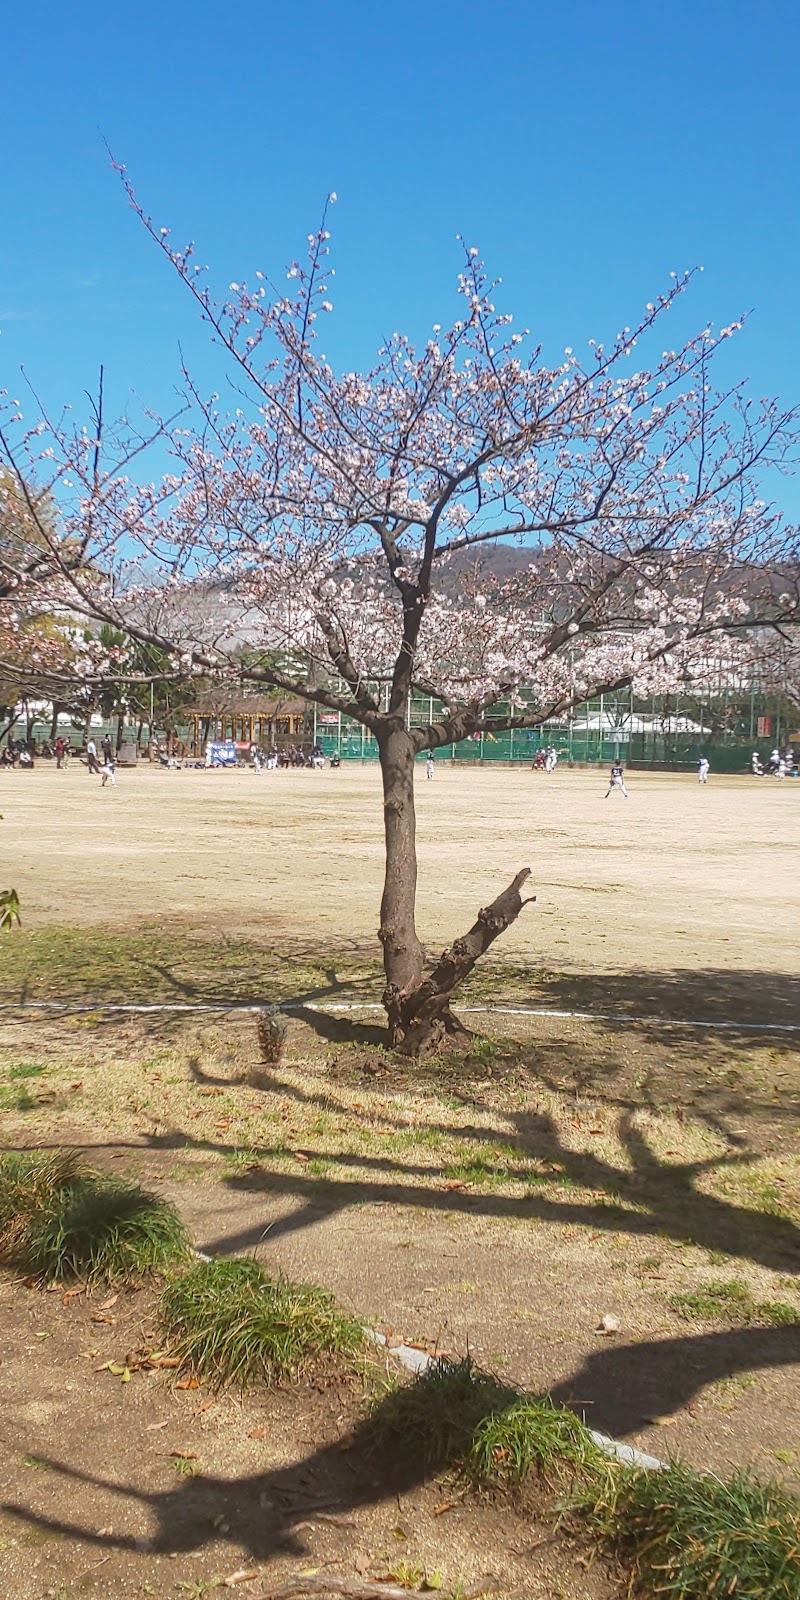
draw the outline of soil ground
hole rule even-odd
[[[375,769],[266,774],[132,771],[104,792],[82,771],[39,770],[0,778],[4,871],[20,893],[26,926],[0,945],[0,979],[7,1004],[64,999],[93,1008],[80,1014],[6,1010],[0,1038],[0,1112],[5,1146],[73,1144],[155,1186],[178,1204],[199,1247],[215,1253],[255,1251],[269,1268],[322,1283],[359,1315],[433,1348],[472,1352],[507,1378],[576,1406],[593,1425],[661,1456],[676,1452],[716,1472],[747,1463],[798,1486],[800,1461],[800,1160],[798,1153],[800,974],[793,891],[800,784],[631,775],[631,799],[604,798],[604,773],[437,770],[434,783],[420,782],[420,932],[435,954],[522,865],[531,864],[537,904],[526,909],[464,996],[465,1005],[595,1013],[594,1017],[473,1015],[484,1036],[469,1051],[413,1070],[384,1052],[375,1012],[331,1010],[380,996],[374,937],[381,865],[380,785]],[[100,1302],[43,1295],[6,1278],[0,1309],[0,1391],[4,1437],[0,1561],[19,1596],[193,1592],[238,1568],[270,1572],[329,1561],[336,1570],[441,1567],[449,1584],[502,1568],[511,1587],[545,1596],[613,1593],[613,1576],[530,1525],[531,1507],[509,1514],[463,1504],[437,1517],[447,1486],[378,1482],[370,1503],[329,1447],[352,1428],[359,1398],[348,1387],[216,1403],[137,1374],[128,1385],[94,1368],[125,1353],[153,1315],[146,1294],[123,1296],[100,1324],[90,1321]],[[285,1058],[272,1069],[260,1062],[252,1014],[104,1013],[104,1002],[294,1003]],[[329,1509],[301,1515],[291,1497],[308,1473],[323,1476]],[[178,1481],[170,1449],[196,1450],[203,1470]],[[295,1509],[271,1522],[275,1482]],[[609,1312],[621,1325],[609,1338],[598,1327]]]

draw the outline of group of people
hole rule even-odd
[[[762,762],[758,752],[754,751],[751,758],[751,770],[754,775],[760,776],[765,775],[773,776],[782,781],[787,775],[797,775],[797,765],[792,750],[788,748],[784,753],[777,747],[771,752],[767,765]]]
[[[544,749],[539,749],[536,753],[532,766],[532,770],[537,771],[543,771],[549,775],[554,772],[558,761],[558,753],[554,747],[549,746]]]
[[[9,733],[6,744],[0,754],[0,767],[12,768],[17,765],[21,768],[33,769],[34,763],[34,752],[29,745],[20,740],[15,741]]]
[[[325,756],[321,744],[315,744],[310,752],[305,753],[299,748],[291,744],[287,749],[281,750],[274,746],[265,754],[257,745],[250,748],[250,762],[256,771],[267,770],[275,770],[279,768],[309,768],[322,769],[325,764]],[[331,759],[331,766],[338,767],[340,763],[338,755]]]

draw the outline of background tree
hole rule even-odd
[[[699,335],[641,365],[640,346],[667,317],[689,280],[679,279],[609,346],[592,344],[585,362],[568,349],[555,367],[497,305],[476,250],[466,250],[459,280],[462,314],[416,349],[399,333],[386,342],[368,373],[337,372],[318,349],[318,324],[332,311],[326,218],[310,240],[308,262],[292,264],[281,289],[257,273],[253,287],[233,283],[227,301],[216,304],[189,247],[181,251],[144,215],[129,188],[130,200],[234,365],[237,406],[229,416],[183,373],[192,421],[168,432],[176,470],[159,484],[132,488],[124,469],[135,445],[126,436],[48,428],[45,446],[74,488],[61,496],[63,549],[79,546],[92,569],[58,568],[75,607],[167,655],[175,670],[233,682],[266,683],[358,719],[378,740],[383,785],[386,873],[379,917],[392,1042],[416,1053],[455,1027],[449,996],[477,959],[520,911],[526,867],[429,972],[416,928],[415,757],[477,733],[539,726],[589,697],[631,687],[638,693],[659,693],[719,671],[722,658],[741,671],[763,630],[787,625],[798,610],[797,539],[760,495],[765,473],[795,460],[796,418],[772,403],[752,404],[740,388],[713,391],[708,377],[718,347],[739,325]],[[0,439],[21,484],[42,471],[41,432],[15,440],[6,426]],[[443,707],[432,722],[409,723],[409,699],[415,689]],[[280,650],[305,660],[303,672],[276,665]],[[243,616],[247,619],[247,657],[241,654]]]

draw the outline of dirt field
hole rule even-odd
[[[800,784],[631,776],[631,799],[604,798],[605,774],[439,770],[419,787],[421,933],[435,953],[524,863],[532,866],[537,905],[526,908],[464,1000],[600,1013],[616,1020],[514,1015],[473,1017],[484,1036],[469,1053],[412,1070],[382,1050],[378,1015],[311,1009],[380,995],[375,931],[382,866],[378,771],[214,774],[136,770],[105,792],[82,771],[0,774],[2,883],[13,882],[23,902],[24,929],[0,941],[3,999],[13,1002],[64,998],[98,1008],[79,1015],[6,1010],[0,1037],[0,1113],[5,1147],[65,1143],[154,1185],[177,1203],[200,1247],[217,1254],[256,1251],[267,1267],[322,1283],[362,1316],[437,1349],[470,1350],[504,1376],[575,1406],[595,1425],[663,1457],[676,1451],[712,1471],[743,1464],[800,1483],[800,1034],[800,959],[794,902]],[[148,1298],[127,1297],[98,1325],[93,1307],[6,1281],[0,1303],[0,1407],[5,1455],[0,1474],[0,1574],[19,1597],[194,1593],[236,1570],[297,1571],[297,1561],[361,1572],[444,1563],[447,1583],[468,1583],[501,1564],[515,1593],[551,1597],[615,1594],[614,1575],[526,1531],[534,1511],[499,1520],[460,1506],[438,1519],[448,1489],[407,1483],[348,1490],[349,1467],[325,1477],[332,1442],[352,1425],[355,1401],[344,1394],[213,1405],[137,1376],[126,1388],[97,1367],[124,1354],[152,1314]],[[109,1014],[102,1003],[294,1002],[286,1058],[265,1072],[251,1015]],[[198,1477],[176,1481],[170,1449],[197,1452]],[[616,1337],[598,1331],[605,1313],[620,1320]],[[704,1017],[731,1027],[673,1026]]]
[[[629,802],[616,793],[604,802],[605,772],[560,770],[551,778],[525,771],[440,767],[433,783],[418,782],[420,935],[433,949],[471,923],[475,912],[523,865],[531,865],[537,899],[496,949],[502,963],[590,973],[646,971],[663,975],[682,968],[800,976],[795,897],[796,852],[800,837],[800,782],[714,778],[702,789],[691,776],[631,775]],[[34,773],[0,773],[3,859],[23,900],[26,927],[57,925],[118,927],[155,919],[269,941],[353,949],[373,964],[382,874],[382,821],[379,774],[375,767],[277,773],[167,771],[148,767],[119,772],[116,790],[102,789],[81,767],[60,773],[42,763]]]

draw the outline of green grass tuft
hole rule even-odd
[[[800,1311],[787,1303],[780,1301],[765,1301],[757,1303],[756,1307],[759,1321],[775,1326],[787,1325],[800,1323]]]
[[[389,1435],[421,1453],[428,1468],[466,1462],[479,1424],[506,1410],[520,1400],[519,1392],[491,1374],[480,1370],[469,1357],[456,1362],[443,1358],[436,1361],[413,1383],[401,1386],[382,1399],[374,1418],[379,1439]]]
[[[174,1207],[136,1184],[92,1170],[71,1153],[46,1154],[23,1152],[0,1156],[0,1262],[49,1283],[74,1278],[90,1281],[130,1282],[188,1259],[190,1247],[187,1233]]]
[[[38,1103],[36,1097],[24,1086],[18,1087],[14,1085],[2,1085],[0,1089],[0,1109],[22,1112],[35,1109]]]
[[[390,1434],[422,1453],[428,1469],[449,1465],[459,1468],[478,1486],[509,1486],[520,1484],[533,1469],[543,1470],[561,1461],[588,1467],[601,1457],[583,1423],[572,1412],[555,1406],[548,1398],[531,1397],[476,1366],[469,1357],[456,1362],[442,1357],[411,1384],[401,1386],[382,1400],[374,1418],[379,1440]]]
[[[675,1463],[667,1471],[649,1473],[626,1467],[608,1471],[599,1495],[594,1488],[581,1505],[597,1537],[616,1546],[631,1568],[631,1592],[674,1600],[800,1600],[800,1505],[776,1484],[761,1482],[744,1472],[724,1481]]]
[[[173,1350],[201,1376],[219,1385],[231,1383],[244,1387],[260,1381],[270,1384],[296,1379],[319,1358],[332,1355],[353,1358],[363,1344],[362,1326],[339,1310],[329,1295],[319,1288],[271,1278],[252,1258],[201,1262],[167,1285],[162,1297],[161,1313]]]
[[[756,1301],[745,1283],[737,1279],[710,1282],[696,1290],[670,1296],[669,1305],[687,1319],[699,1319],[709,1321],[723,1321],[734,1324],[760,1323],[770,1325],[783,1325],[800,1322],[800,1312],[786,1302]]]
[[[573,1412],[554,1405],[550,1398],[523,1397],[504,1411],[485,1417],[475,1429],[466,1463],[469,1474],[478,1484],[520,1485],[533,1469],[542,1471],[564,1462],[580,1467],[595,1464],[601,1456],[587,1429]]]

